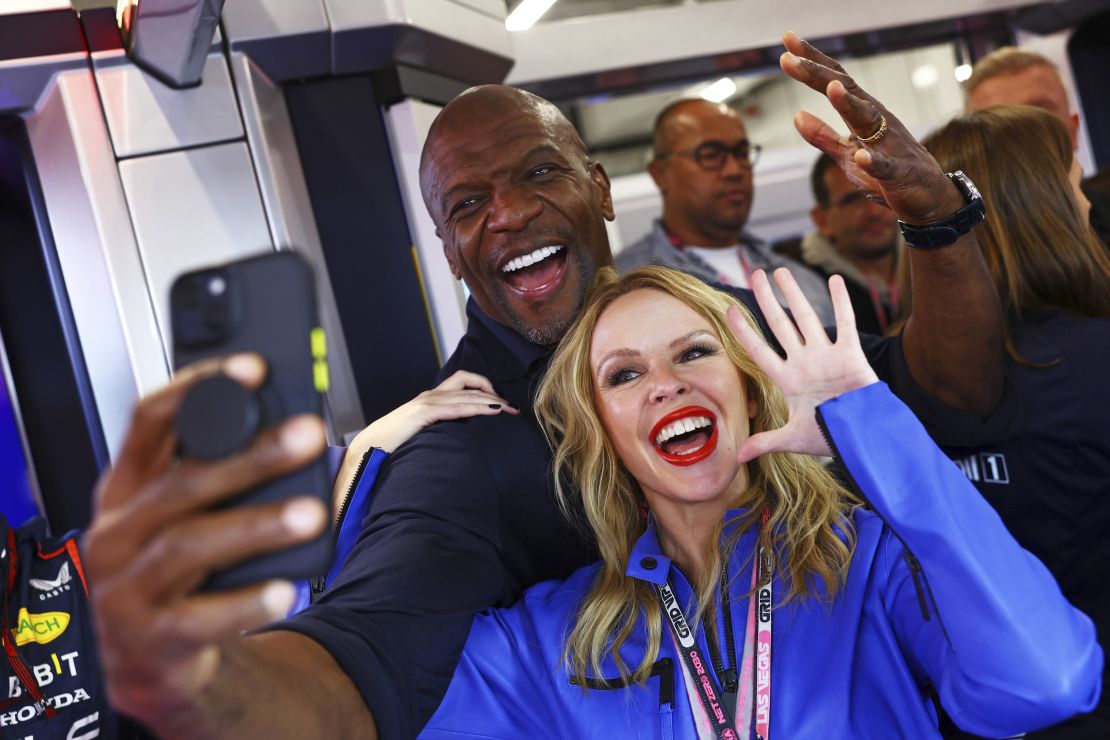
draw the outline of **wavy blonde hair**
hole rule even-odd
[[[611,654],[622,674],[629,671],[618,652],[640,619],[646,620],[647,649],[632,678],[640,683],[647,679],[660,647],[662,622],[653,586],[624,575],[633,547],[646,528],[641,487],[621,462],[600,421],[589,354],[594,331],[606,308],[621,296],[642,289],[657,290],[680,300],[709,322],[746,385],[748,398],[754,400],[758,410],[752,421],[752,433],[782,427],[788,420],[788,407],[782,392],[743,350],[729,328],[726,317],[729,306],[737,306],[752,326],[758,326],[746,308],[737,300],[688,275],[661,266],[649,266],[620,277],[610,268],[603,268],[580,316],[559,344],[537,394],[535,408],[541,427],[554,451],[553,468],[558,502],[568,517],[581,510],[598,541],[602,564],[589,593],[585,596],[567,640],[565,657],[574,675],[601,674],[601,661]],[[695,622],[710,609],[724,565],[744,530],[757,525],[764,505],[771,511],[770,528],[779,573],[788,591],[779,603],[798,598],[834,598],[846,575],[856,539],[848,513],[858,502],[813,457],[789,453],[767,453],[748,464],[749,486],[740,503],[750,508],[726,538],[722,538],[723,523],[706,539],[705,568],[694,586],[697,598]]]

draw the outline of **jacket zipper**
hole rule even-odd
[[[852,491],[868,505],[903,546],[905,552],[903,559],[911,572],[923,618],[927,621],[931,620],[927,602],[931,601],[944,637],[950,648],[955,649],[945,627],[926,575],[919,561],[903,538],[889,523],[881,512],[877,510],[862,491],[852,475],[846,463],[843,467]],[[814,413],[821,434],[835,457],[843,462],[843,458],[830,434],[819,407]]]
[[[926,622],[932,618],[926,604],[925,593],[923,589],[922,579],[924,578],[923,570],[919,562],[907,548],[904,553],[903,558],[911,572],[919,603],[921,607],[923,617]]]
[[[734,631],[732,626],[731,601],[727,591],[728,571],[727,562],[722,564],[722,568],[720,588],[720,597],[726,649],[729,651],[730,667],[726,670],[723,665],[723,656],[718,646],[715,666],[724,692],[735,694],[738,687],[738,675],[736,663],[736,655]],[[713,643],[718,641],[714,638]]]
[[[353,494],[362,476],[375,448],[370,448],[363,455],[356,469],[355,473],[344,495],[333,524],[333,540],[331,549],[333,554],[338,543],[341,527],[350,505]],[[314,602],[317,596],[325,590],[327,574],[330,569],[330,564],[325,572],[312,579],[310,585],[310,602]]]
[[[732,631],[731,610],[727,593],[727,581],[728,577],[727,562],[722,567],[720,590],[720,598],[726,645],[729,650],[732,664],[730,668],[726,670],[723,663],[723,657],[718,642],[715,625],[713,631],[705,630],[706,639],[713,668],[719,684],[724,692],[735,694],[738,687],[738,674],[736,668],[736,656],[734,635]],[[675,563],[675,567],[680,571],[692,586],[694,582],[682,567]]]

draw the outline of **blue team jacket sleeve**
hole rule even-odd
[[[390,454],[378,448],[372,448],[366,455],[362,468],[352,483],[352,487],[342,519],[338,521],[339,531],[335,533],[335,547],[324,583],[330,584],[335,580],[343,563],[353,548],[359,536],[362,522],[368,511],[379,469]],[[292,616],[302,611],[310,605],[312,600],[312,579],[304,579],[294,583],[296,598],[287,615]],[[334,484],[349,448],[329,446],[326,452],[330,481]]]
[[[880,382],[828,401],[818,408],[818,418],[861,493],[887,524],[890,571],[886,598],[889,614],[910,663],[935,687],[946,710],[959,726],[973,733],[1000,737],[1049,725],[1094,707],[1099,697],[1103,656],[1091,621],[1067,602],[1042,562],[1018,546],[997,515],[954,464],[941,453],[912,413]],[[925,579],[917,582],[910,564],[916,557]]]
[[[528,737],[572,737],[575,733],[564,720],[567,689],[582,692],[568,685],[561,690],[555,685],[567,675],[561,659],[564,626],[577,605],[582,589],[576,582],[584,580],[584,574],[573,575],[570,583],[551,581],[536,585],[527,591],[523,599],[511,608],[488,610],[477,615],[449,689],[436,713],[420,735],[420,740],[434,740],[463,737],[510,739]]]

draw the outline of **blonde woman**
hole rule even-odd
[[[478,616],[450,689],[423,737],[895,738],[937,736],[936,719],[927,696],[933,690],[960,724],[978,732],[1004,736],[1047,724],[1094,705],[1103,658],[1089,620],[1069,606],[1040,562],[1020,549],[957,469],[942,457],[911,413],[878,382],[861,353],[843,280],[831,281],[841,339],[831,343],[788,273],[775,276],[797,319],[797,329],[777,306],[765,275],[755,275],[756,294],[787,357],[781,358],[758,336],[749,316],[734,300],[685,275],[651,266],[619,278],[607,269],[582,315],[560,344],[538,396],[536,411],[555,448],[554,469],[565,510],[582,514],[598,540],[603,560],[566,580],[537,585],[515,607]],[[859,486],[856,494],[842,489],[811,456],[838,455]]]

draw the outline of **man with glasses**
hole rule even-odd
[[[810,213],[817,230],[806,235],[800,246],[804,263],[825,278],[835,274],[843,275],[853,305],[858,329],[863,333],[884,334],[898,316],[899,300],[897,279],[899,262],[903,249],[896,215],[886,207],[870,200],[852,184],[832,158],[822,154],[815,163],[811,176],[811,184],[816,204]]]
[[[782,266],[789,269],[825,325],[835,323],[827,288],[822,278],[796,262],[773,252],[769,246],[744,230],[753,200],[753,167],[761,149],[749,142],[744,124],[737,113],[727,106],[698,98],[680,100],[665,107],[657,117],[654,129],[654,157],[648,169],[663,197],[663,214],[648,234],[616,255],[616,265],[622,273],[645,263],[666,264],[712,282],[749,288],[749,277],[756,268],[771,271]]]

